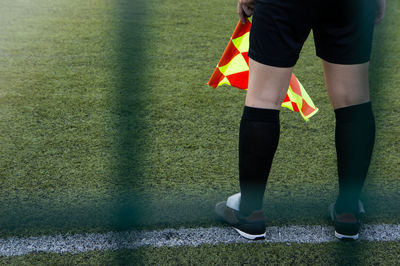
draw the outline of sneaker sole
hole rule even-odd
[[[226,201],[224,201],[216,204],[215,209],[215,213],[217,217],[217,219],[223,222],[228,224],[234,229],[243,237],[250,240],[262,239],[266,237],[266,232],[265,232],[261,234],[250,234],[243,231],[235,227],[235,225],[230,222],[228,222],[224,216],[224,212],[222,207],[225,206],[225,208],[231,208],[226,205],[228,205]],[[233,195],[234,196],[240,195],[240,193]]]
[[[339,239],[344,240],[348,239],[349,240],[358,240],[359,234],[353,235],[344,235],[339,233],[335,231],[335,237],[337,237]]]
[[[359,234],[358,233],[354,235],[346,235],[339,233],[335,230],[335,237],[341,240],[358,240],[359,236]],[[358,212],[362,215],[365,214],[365,210],[362,202],[359,199],[359,203],[358,201],[360,212]],[[333,213],[334,207],[334,203],[332,203],[329,208],[329,213],[332,221],[334,221]]]
[[[266,232],[262,233],[264,234],[253,235],[246,233],[234,227],[233,227],[239,234],[245,238],[250,240],[263,239],[266,237]]]

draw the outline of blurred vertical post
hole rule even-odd
[[[390,202],[392,199],[389,198],[383,199],[380,193],[379,184],[385,177],[385,169],[385,151],[388,152],[385,147],[387,147],[385,143],[388,140],[381,137],[386,135],[385,130],[389,121],[387,119],[392,111],[398,110],[391,102],[391,83],[390,79],[393,78],[391,74],[391,60],[395,59],[391,57],[390,46],[398,34],[392,34],[394,28],[391,24],[391,20],[396,18],[392,16],[391,7],[392,1],[387,1],[386,12],[385,17],[381,23],[375,26],[374,33],[374,38],[369,70],[370,88],[370,95],[375,117],[376,125],[376,132],[375,145],[368,179],[367,180],[367,186],[365,190],[365,199],[369,208],[369,213],[375,215],[385,210],[380,210],[382,206],[382,200]]]
[[[117,0],[118,6],[119,37],[118,44],[119,54],[117,70],[119,68],[119,81],[116,94],[117,98],[117,126],[119,137],[116,162],[117,170],[115,174],[115,187],[117,196],[115,214],[118,215],[117,220],[117,230],[133,230],[140,220],[139,206],[143,205],[138,194],[138,189],[141,177],[141,156],[143,149],[145,143],[143,133],[145,126],[141,120],[140,115],[143,110],[142,97],[146,87],[144,79],[144,75],[146,60],[143,50],[146,31],[145,24],[147,9],[146,1],[142,0]],[[121,255],[117,255],[115,263],[119,265],[126,265],[138,260],[138,254],[134,251]]]

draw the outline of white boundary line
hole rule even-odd
[[[226,227],[166,229],[162,230],[148,231],[144,230],[140,231],[95,233],[68,235],[62,235],[31,237],[24,238],[16,237],[12,237],[4,239],[0,239],[0,256],[14,256],[23,255],[34,252],[68,253],[73,254],[90,251],[99,250],[107,250],[132,249],[144,246],[162,247],[163,246],[196,246],[204,244],[211,244],[252,243],[282,243],[286,242],[307,243],[323,243],[335,241],[339,241],[334,236],[334,230],[332,226],[299,226],[267,227],[267,236],[265,240],[252,241],[240,237],[232,228]],[[371,241],[400,241],[400,225],[388,224],[379,224],[375,225],[363,225],[360,234],[360,240]]]

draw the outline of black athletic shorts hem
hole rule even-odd
[[[370,61],[370,56],[362,58],[361,57],[357,58],[351,58],[347,59],[334,57],[330,57],[325,55],[321,55],[317,52],[316,51],[316,56],[329,63],[346,65],[350,65],[361,64],[366,63]]]
[[[295,56],[288,58],[284,59],[282,58],[278,58],[263,56],[258,55],[255,51],[249,48],[249,52],[248,54],[249,58],[250,58],[262,64],[267,65],[278,67],[286,68],[293,67],[296,63],[298,59],[299,58]]]

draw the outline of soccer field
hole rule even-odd
[[[212,89],[205,85],[220,57],[238,20],[235,1],[199,0],[184,1],[158,0],[139,1],[119,0],[55,0],[3,0],[0,10],[0,238],[97,233],[137,230],[162,230],[168,228],[198,228],[223,227],[214,217],[213,210],[215,203],[238,191],[237,147],[238,129],[246,92],[226,86]],[[320,59],[316,58],[311,35],[305,45],[294,71],[320,111],[306,124],[298,114],[285,109],[281,113],[281,138],[267,186],[264,208],[268,226],[330,226],[326,208],[336,198],[337,180],[334,140],[334,116],[325,91]],[[320,243],[205,244],[198,247],[142,247],[130,250],[97,251],[75,254],[42,253],[0,258],[0,264],[134,264],[141,261],[145,264],[258,264],[266,263],[353,264],[396,264],[400,259],[399,242],[376,242],[360,241],[354,244],[338,242]],[[371,94],[377,127],[376,144],[368,177],[362,197],[368,212],[364,222],[371,225],[400,223],[400,162],[400,130],[399,123],[400,93],[396,89],[400,81],[400,33],[399,29],[400,1],[388,1],[387,15],[382,25],[376,27],[371,66]]]

